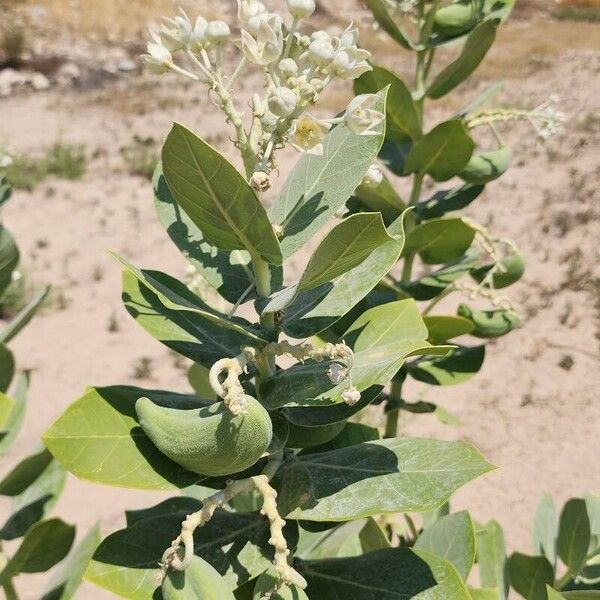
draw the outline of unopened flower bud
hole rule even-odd
[[[316,7],[314,0],[286,0],[288,9],[290,13],[294,18],[299,19],[305,19],[311,16],[314,12]]]
[[[320,39],[312,42],[310,45],[308,50],[310,59],[313,63],[320,67],[328,66],[333,60],[335,53],[333,46],[329,40]]]
[[[229,38],[231,33],[228,24],[223,21],[219,20],[215,20],[208,23],[206,33],[208,38],[211,42],[219,44],[225,42]]]
[[[268,174],[262,171],[256,171],[252,176],[250,180],[250,184],[253,189],[257,191],[262,192],[267,191],[271,186],[271,180]]]
[[[242,23],[247,24],[250,19],[267,12],[267,10],[263,3],[257,0],[238,0],[238,18]]]
[[[278,87],[273,92],[268,101],[269,110],[275,115],[281,118],[286,118],[293,114],[297,107],[298,103],[298,97],[291,89],[284,87]]]
[[[266,110],[260,118],[261,125],[264,132],[269,133],[274,132],[277,126],[279,120],[277,116],[273,114],[270,110]]]
[[[286,58],[279,62],[279,65],[278,65],[280,73],[283,77],[287,79],[293,77],[297,74],[298,70],[298,65],[294,60],[290,58]]]
[[[380,168],[377,164],[372,164],[369,168],[367,172],[362,181],[362,185],[366,187],[373,188],[378,187],[382,183],[383,179],[383,174]]]
[[[209,42],[207,35],[208,21],[199,15],[196,21],[191,35],[190,42],[190,49],[195,50],[201,50],[207,46]]]
[[[189,43],[192,33],[192,25],[189,19],[185,13],[182,11],[181,15],[171,18],[163,18],[164,22],[159,31],[159,35],[162,45],[172,52],[182,49]]]

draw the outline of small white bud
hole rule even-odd
[[[257,0],[237,0],[238,6],[238,18],[242,23],[246,24],[253,18],[267,12],[267,10],[263,3]]]
[[[171,18],[163,18],[163,24],[159,31],[159,35],[162,45],[172,52],[182,49],[187,46],[190,41],[192,33],[192,25],[189,19],[185,13],[182,11],[181,15]]]
[[[201,50],[207,46],[209,42],[207,35],[208,21],[199,15],[196,21],[190,39],[189,47],[193,50]]]
[[[310,60],[319,67],[327,67],[333,60],[335,55],[335,51],[332,44],[329,40],[319,39],[310,44],[308,51]]]
[[[286,58],[279,62],[278,68],[279,68],[280,75],[286,79],[293,77],[297,74],[298,70],[298,65],[294,60],[290,58]]]
[[[255,190],[261,192],[267,191],[271,186],[271,180],[268,174],[262,171],[255,171],[251,177],[250,182],[251,187]]]
[[[359,77],[364,73],[373,70],[367,61],[371,56],[369,52],[365,50],[353,48],[347,48],[337,52],[331,65],[331,72],[336,76],[346,80],[355,79]]]
[[[376,164],[372,164],[369,168],[367,172],[362,181],[362,185],[369,188],[376,188],[382,183],[383,179],[383,174],[380,167]]]
[[[286,0],[288,10],[293,17],[297,19],[305,19],[311,16],[314,12],[316,7],[314,0]]]
[[[219,44],[225,42],[230,36],[231,32],[228,24],[223,21],[219,20],[215,20],[208,23],[207,29],[206,31],[207,37],[211,42]]]
[[[13,160],[11,156],[0,151],[0,168],[3,169],[10,167],[13,163]]]
[[[361,397],[361,393],[354,387],[342,392],[342,398],[346,404],[350,406],[354,406],[360,401]]]
[[[347,107],[344,119],[347,127],[354,133],[358,135],[377,135],[376,127],[384,121],[385,117],[384,113],[374,108],[376,102],[378,102],[378,96],[375,94],[363,94],[354,98]]]
[[[285,87],[278,87],[273,92],[268,101],[269,110],[275,115],[281,118],[286,118],[292,115],[296,109],[298,104],[298,97],[295,92]]]
[[[323,30],[319,30],[317,31],[312,33],[310,37],[311,41],[323,40],[332,43],[332,39],[331,35],[327,32]]]

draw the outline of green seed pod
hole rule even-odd
[[[462,303],[458,308],[457,314],[472,321],[475,327],[471,335],[481,338],[496,338],[507,334],[520,325],[520,319],[512,312],[501,309],[486,311],[475,311],[466,305]]]
[[[523,276],[525,269],[525,263],[523,257],[520,252],[516,252],[502,259],[501,264],[504,268],[504,272],[498,271],[494,274],[492,280],[494,288],[499,289],[505,288],[517,282]],[[493,265],[485,265],[474,269],[470,272],[471,276],[479,283],[483,281]]]
[[[433,31],[446,37],[458,36],[471,30],[478,23],[476,6],[472,0],[468,0],[465,2],[459,2],[440,8],[435,15]]]
[[[202,408],[193,410],[180,410],[159,406],[147,398],[140,398],[135,405],[141,427],[158,449],[176,463],[193,472],[209,476],[222,476],[237,473],[253,466],[267,450],[273,435],[272,423],[268,413],[259,402],[250,396],[246,396],[247,408],[244,414],[234,416],[221,401]]]
[[[280,585],[278,587],[279,579],[272,571],[267,571],[257,579],[253,594],[253,600],[262,600],[267,597],[270,600],[308,600],[308,597],[304,591],[294,586]],[[277,592],[274,591],[278,585]]]
[[[504,146],[496,150],[484,152],[473,155],[466,167],[459,175],[465,181],[469,183],[481,185],[492,181],[498,178],[505,173],[510,164],[511,155],[508,147]]]
[[[190,600],[194,599],[203,600],[235,600],[235,596],[227,586],[220,574],[208,563],[195,555],[190,566],[184,571],[170,571],[162,583],[162,594],[164,600]]]
[[[290,432],[286,446],[293,448],[308,448],[318,446],[326,443],[334,438],[344,429],[346,422],[342,421],[336,423],[313,427],[308,427],[300,426],[290,423]]]

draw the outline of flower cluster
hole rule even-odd
[[[1,150],[0,151],[0,169],[5,169],[9,167],[13,164],[13,160],[11,156],[9,154],[5,153]]]
[[[335,79],[352,80],[371,70],[369,63],[370,53],[358,47],[358,30],[351,25],[337,37],[321,30],[305,36],[300,30],[301,22],[309,18],[315,10],[314,0],[286,0],[288,14],[284,16],[270,11],[259,0],[238,0],[239,39],[233,40],[230,27],[223,21],[208,21],[201,16],[193,23],[184,12],[173,18],[165,18],[158,31],[152,31],[146,54],[141,57],[148,69],[157,74],[174,72],[207,84],[216,95],[220,106],[236,129],[237,137],[236,144],[241,151],[248,176],[258,189],[267,189],[270,184],[268,175],[274,167],[274,151],[288,143],[301,152],[319,154],[323,153],[323,139],[332,126],[342,122],[357,134],[372,135],[385,116],[375,107],[375,95],[363,95],[351,101],[344,118],[323,120],[312,116],[309,110],[316,105],[323,90]],[[235,104],[231,89],[239,75],[252,64],[263,71],[266,91],[263,95],[255,94],[252,100],[252,118],[248,128]],[[224,45],[231,40],[240,52],[240,62],[230,75],[225,75]],[[191,71],[174,61],[175,54],[184,58],[192,65]]]

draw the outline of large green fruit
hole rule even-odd
[[[234,416],[221,401],[199,409],[189,410],[181,410],[159,406],[147,398],[140,398],[135,405],[141,427],[158,449],[176,463],[193,472],[209,476],[222,476],[237,473],[253,466],[265,452],[269,446],[273,433],[272,423],[268,413],[257,400],[247,395],[247,410],[243,415]]]
[[[494,288],[499,289],[507,287],[518,281],[524,273],[525,269],[525,263],[523,257],[520,252],[515,252],[502,260],[501,264],[504,268],[504,272],[497,271],[492,278]],[[483,281],[493,265],[485,265],[474,269],[470,272],[471,276],[479,283]]]
[[[500,309],[485,311],[474,311],[465,304],[461,304],[458,308],[457,314],[472,321],[474,325],[474,329],[471,335],[481,338],[496,338],[507,334],[520,325],[520,319],[512,312]]]
[[[344,429],[346,422],[342,421],[336,423],[313,427],[306,427],[300,426],[290,423],[290,431],[286,445],[291,448],[308,448],[318,446],[326,443],[334,438]]]
[[[478,11],[473,0],[468,0],[459,2],[440,8],[435,15],[433,31],[446,37],[451,37],[463,34],[474,28],[478,21]]]
[[[184,571],[170,571],[162,584],[163,600],[236,600],[234,595],[218,572],[208,563],[195,555],[190,566]]]
[[[472,184],[483,185],[492,181],[498,178],[505,173],[510,165],[511,154],[508,147],[503,147],[495,150],[474,154],[463,171],[458,175],[465,181]]]

